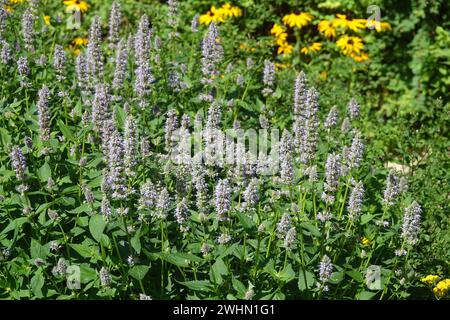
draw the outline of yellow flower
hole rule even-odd
[[[72,51],[74,54],[74,55],[78,56],[81,52],[81,50],[77,48],[77,49],[72,50]]]
[[[283,41],[277,44],[279,45],[279,46],[277,51],[278,55],[282,54],[284,55],[288,55],[292,53],[293,51],[293,46],[288,43],[288,42]]]
[[[46,25],[50,25],[50,16],[47,15],[43,17],[44,22]]]
[[[346,19],[346,15],[338,14],[336,14],[337,18],[334,18],[332,21],[332,26],[336,28],[342,28],[346,29],[347,28],[347,24],[348,20]]]
[[[26,0],[10,0],[10,2],[9,0],[10,4],[17,4],[22,3]]]
[[[296,14],[292,13],[284,16],[282,20],[284,24],[289,26],[292,27],[296,27],[301,28],[309,24],[312,20],[312,15],[308,13],[302,12],[300,14]]]
[[[86,38],[77,37],[72,40],[72,45],[75,46],[83,46],[87,44],[88,43],[88,39]]]
[[[436,275],[427,275],[427,276],[421,279],[421,281],[429,285],[433,285],[434,284],[440,280],[440,277]]]
[[[238,17],[242,15],[242,11],[239,7],[235,7],[235,6],[231,8],[231,11],[234,17]]]
[[[238,7],[232,6],[231,4],[227,3],[223,5],[222,6],[219,10],[221,10],[222,14],[223,15],[227,17],[237,17],[242,15],[242,10]]]
[[[351,20],[347,19],[346,15],[338,14],[336,14],[336,18],[334,18],[331,22],[333,27],[337,28],[341,28],[345,30],[350,29],[356,32],[362,29],[365,29],[366,25],[366,19],[353,19]]]
[[[343,36],[337,40],[336,44],[341,50],[344,54],[350,56],[353,54],[359,54],[363,48],[364,46],[361,38],[352,36],[345,35]]]
[[[276,62],[275,64],[275,68],[278,72],[278,70],[287,68],[289,65],[281,63]]]
[[[199,23],[203,24],[208,25],[212,22],[223,22],[228,18],[233,17],[237,17],[242,15],[242,10],[238,7],[231,6],[228,2],[219,8],[212,6],[210,10],[205,14],[201,15],[199,18]]]
[[[316,42],[311,45],[306,47],[304,47],[301,49],[301,53],[305,54],[305,55],[310,53],[312,52],[316,52],[322,49],[322,43],[320,43]]]
[[[82,0],[65,0],[64,3],[66,6],[66,12],[71,12],[78,11],[85,12],[88,10],[89,6],[87,2]]]
[[[331,21],[324,20],[324,21],[319,22],[318,27],[318,31],[326,36],[326,37],[331,38],[336,36],[336,31],[334,27],[333,26]]]
[[[366,237],[362,237],[361,240],[362,245],[364,246],[368,246],[372,244],[372,242]]]
[[[366,19],[352,19],[350,22],[350,19],[347,23],[348,28],[356,32],[362,29],[365,29],[366,25]]]
[[[270,33],[276,37],[277,37],[284,32],[284,30],[281,25],[279,25],[275,23],[270,31]]]
[[[437,283],[437,284],[433,290],[434,293],[436,297],[441,298],[445,297],[450,290],[450,279],[445,279]]]
[[[373,19],[369,20],[367,20],[366,25],[366,27],[370,29],[374,29],[375,28],[377,32],[379,32],[392,29],[391,28],[391,26],[389,23],[385,22],[380,22]]]
[[[363,62],[369,60],[369,58],[368,53],[364,52],[361,51],[359,54],[353,53],[349,56],[351,57],[357,62]]]
[[[283,42],[286,41],[288,34],[284,32],[280,34],[279,34],[276,40],[278,41],[276,42],[281,42],[279,41]]]

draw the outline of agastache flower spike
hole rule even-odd
[[[363,184],[360,180],[354,187],[350,196],[348,205],[349,219],[354,220],[358,218],[362,210],[363,197],[364,193],[364,188]]]
[[[26,49],[30,51],[34,51],[34,45],[33,47],[35,33],[34,29],[34,25],[36,18],[31,9],[29,7],[24,13],[22,16],[22,35],[25,45]]]
[[[263,95],[268,95],[273,93],[273,89],[275,78],[275,64],[269,60],[265,60],[264,62],[263,83],[265,87],[262,91]]]
[[[283,132],[280,143],[280,166],[281,168],[280,175],[283,182],[288,183],[292,182],[294,175],[293,159],[292,150],[292,138],[290,133],[286,128]]]
[[[122,38],[118,44],[116,54],[115,66],[115,70],[113,82],[112,87],[117,91],[121,89],[123,85],[124,80],[126,73],[126,68],[128,56],[127,48],[125,44],[125,42]]]
[[[61,45],[56,45],[55,48],[53,61],[53,65],[55,69],[56,73],[56,76],[57,80],[61,81],[65,79],[65,77],[64,72],[65,74],[64,66],[66,62],[66,57],[64,49]]]
[[[40,139],[43,141],[48,141],[50,137],[50,131],[49,124],[50,120],[49,101],[50,93],[48,87],[44,86],[38,92],[39,99],[37,105],[38,115],[38,119],[40,134]]]
[[[360,107],[356,100],[353,98],[349,101],[348,105],[348,109],[350,117],[352,120],[358,118],[360,113]]]
[[[15,146],[16,147],[13,147],[10,155],[11,159],[12,167],[15,171],[16,177],[19,181],[24,181],[25,179],[25,172],[27,167],[25,158],[23,155],[22,151],[19,147]]]
[[[228,220],[227,214],[231,208],[231,190],[228,179],[220,179],[216,186],[215,193],[215,206],[217,214],[217,219],[220,221],[224,221]]]
[[[218,41],[219,33],[219,28],[216,23],[212,22],[209,27],[207,35],[203,38],[202,45],[202,61],[201,59],[202,71],[203,77],[201,81],[204,84],[209,84],[213,82],[213,79],[217,77],[219,73],[216,66],[220,63],[223,58],[223,48]]]
[[[387,177],[386,181],[386,185],[384,193],[384,197],[382,202],[387,206],[391,206],[395,204],[397,196],[399,195],[399,180],[397,176],[394,171],[390,171]]]
[[[420,229],[421,216],[422,210],[420,205],[414,200],[411,205],[405,209],[405,213],[403,219],[402,231],[401,236],[406,242],[411,245],[415,245],[418,241],[418,237]]]
[[[122,15],[121,7],[120,3],[116,2],[113,2],[110,13],[109,18],[109,33],[108,37],[110,42],[113,46],[119,41],[119,31]]]
[[[103,76],[103,58],[101,48],[101,33],[100,18],[97,16],[95,16],[89,30],[89,38],[87,48],[87,68],[90,78],[91,86],[99,81]]]

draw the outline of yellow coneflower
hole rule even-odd
[[[89,9],[89,5],[86,1],[80,0],[65,0],[64,3],[66,6],[66,10],[64,11],[69,12],[80,11],[84,13],[85,12]]]
[[[242,15],[242,10],[238,7],[232,6],[231,4],[227,3],[223,5],[222,6],[219,10],[224,17],[238,17]]]
[[[326,36],[326,37],[331,38],[336,36],[336,30],[333,26],[332,22],[327,20],[325,20],[318,23],[318,31]]]
[[[50,16],[46,15],[43,17],[43,20],[46,25],[50,25],[50,20],[51,20]]]
[[[233,17],[238,17],[242,15],[242,10],[238,7],[232,6],[231,4],[227,3],[218,8],[217,8],[213,5],[210,10],[205,14],[201,15],[199,18],[199,23],[202,24],[208,25],[212,22],[225,22],[226,19]]]
[[[270,33],[276,37],[277,37],[281,34],[284,33],[284,30],[281,25],[275,23],[270,31]]]
[[[353,53],[349,56],[352,58],[357,62],[363,62],[369,60],[369,56],[368,53],[364,52],[361,52],[358,54]]]
[[[346,29],[347,27],[347,21],[346,15],[338,14],[336,14],[336,19],[335,17],[332,21],[332,26],[335,28],[341,28]]]
[[[278,50],[277,51],[278,55],[284,54],[282,55],[288,55],[292,53],[293,51],[293,46],[287,42],[285,41],[279,41],[281,42],[277,42],[278,46]]]
[[[341,50],[344,54],[350,56],[354,54],[358,55],[360,53],[364,46],[361,38],[352,36],[345,35],[343,36],[337,40],[336,44]]]
[[[436,283],[440,280],[440,277],[436,275],[428,275],[420,280],[423,282],[429,285],[434,285]]]
[[[299,14],[292,13],[284,16],[282,20],[284,24],[289,26],[290,27],[296,27],[301,28],[309,24],[312,20],[313,16],[308,13],[302,12]]]
[[[373,29],[375,28],[377,32],[379,32],[392,29],[391,28],[391,26],[389,23],[385,22],[380,22],[373,19],[369,20],[367,20],[366,25],[367,28],[369,29]]]
[[[77,37],[72,40],[72,45],[75,46],[82,46],[87,45],[88,41],[88,39],[87,38]]]
[[[337,28],[341,28],[345,30],[350,29],[356,32],[360,30],[365,29],[366,25],[366,19],[347,19],[346,15],[340,14],[336,14],[336,18],[334,18],[331,22],[333,27]]]
[[[367,20],[365,19],[351,19],[353,20],[349,20],[347,23],[348,28],[356,32],[360,30],[361,30],[365,29]]]
[[[445,279],[437,283],[437,284],[433,289],[433,291],[436,297],[441,298],[445,297],[450,290],[450,279]]]
[[[310,53],[320,51],[322,47],[322,43],[316,42],[314,42],[314,43],[306,47],[304,47],[301,49],[301,53],[305,54],[305,55]]]

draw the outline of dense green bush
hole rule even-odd
[[[194,17],[209,11],[212,3],[201,1],[140,2],[126,1],[111,14],[111,1],[98,1],[81,14],[80,26],[73,28],[66,22],[74,16],[63,11],[73,2],[38,1],[9,3],[8,11],[1,11],[0,56],[1,91],[0,104],[0,298],[117,299],[370,299],[447,298],[449,283],[448,102],[445,95],[448,33],[443,22],[426,20],[447,4],[436,0],[434,6],[414,8],[388,1],[379,4],[393,30],[366,37],[370,60],[358,62],[334,49],[332,40],[328,49],[310,56],[300,55],[301,39],[291,55],[278,56],[270,29],[298,7],[324,20],[340,12],[359,19],[366,15],[364,2],[270,1],[235,3],[243,11],[216,25],[190,25]],[[235,136],[224,150],[223,132],[230,128],[248,130],[278,130],[279,138],[270,135],[270,149],[276,158],[255,158],[248,143]],[[202,145],[203,163],[173,161],[183,136]],[[413,9],[423,18],[406,23],[399,21]],[[402,42],[412,43],[407,55],[401,51]],[[320,37],[311,25],[308,41]],[[414,48],[429,47],[428,55],[420,55]],[[431,40],[423,36],[428,29],[436,32]],[[267,174],[270,165],[281,170]]]

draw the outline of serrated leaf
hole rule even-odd
[[[41,258],[41,259],[45,259],[50,252],[50,250],[48,246],[42,246],[39,242],[34,239],[31,239],[30,250],[30,254],[32,259]]]
[[[141,250],[140,231],[137,231],[135,235],[131,238],[130,242],[133,249],[139,254],[140,254]]]
[[[374,292],[365,291],[361,292],[357,295],[357,299],[360,300],[369,300],[374,297],[377,293],[378,292]]]
[[[195,281],[191,281],[179,282],[179,283],[187,287],[192,290],[196,291],[200,291],[209,292],[213,291],[213,287],[210,281],[206,280],[193,280]]]
[[[103,216],[98,214],[92,215],[89,221],[89,228],[90,232],[94,239],[98,242],[101,240],[101,237],[106,226],[106,222]]]
[[[62,133],[66,139],[67,140],[73,140],[75,139],[73,134],[71,130],[68,126],[66,126],[62,120],[58,120],[58,126]]]
[[[47,182],[48,180],[51,176],[51,169],[48,163],[46,162],[38,169],[37,173],[38,177],[39,178],[41,182]]]
[[[129,270],[128,274],[132,277],[137,280],[142,280],[145,276],[149,270],[149,266],[143,265],[135,265]]]
[[[10,231],[20,227],[21,226],[25,223],[27,222],[28,218],[26,217],[20,217],[10,222],[7,227],[6,227],[2,230],[0,234],[5,234]]]
[[[43,286],[45,281],[41,269],[38,269],[38,270],[31,279],[30,284],[31,289],[36,298],[43,298],[42,289]]]
[[[304,290],[313,288],[316,282],[314,274],[306,270],[304,273],[302,269],[300,269],[298,276],[298,286],[301,291],[305,291]],[[305,279],[306,277],[306,281]]]
[[[284,269],[277,274],[277,277],[282,281],[287,283],[295,278],[295,273],[292,268],[291,264],[288,264]]]
[[[212,265],[210,274],[211,278],[211,280],[219,285],[223,283],[223,277],[221,276],[228,274],[228,269],[227,267],[221,258],[218,258],[213,265]]]
[[[246,214],[241,212],[237,212],[236,214],[238,218],[241,225],[246,229],[251,229],[254,225],[253,220]]]

